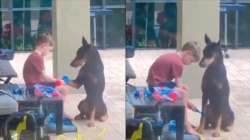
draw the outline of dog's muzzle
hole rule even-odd
[[[74,67],[84,66],[86,62],[87,61],[81,60],[83,61],[78,60],[74,60],[69,64],[73,67]]]

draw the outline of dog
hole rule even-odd
[[[229,101],[230,89],[225,66],[223,60],[223,55],[222,48],[219,42],[212,42],[209,37],[205,34],[205,41],[206,45],[203,51],[203,58],[199,61],[199,66],[206,69],[202,79],[202,93],[203,91],[202,100],[202,110],[205,115],[201,116],[200,123],[198,128],[198,132],[202,133],[204,129],[208,129],[211,128],[215,130],[212,134],[215,138],[216,137],[220,136],[220,131],[221,129],[225,131],[230,131],[230,127],[233,125],[235,117],[233,112],[230,106]]]
[[[80,88],[83,85],[85,89],[87,96],[86,98],[79,103],[78,108],[80,112],[75,118],[77,120],[85,119],[89,120],[88,124],[87,125],[91,127],[95,125],[94,121],[97,120],[101,121],[105,121],[108,118],[107,113],[107,108],[105,103],[104,102],[103,97],[103,93],[105,86],[104,66],[99,53],[97,50],[97,48],[89,44],[83,36],[82,41],[82,45],[77,51],[76,56],[72,61],[70,64],[73,67],[81,67],[77,76],[69,85],[76,88]]]

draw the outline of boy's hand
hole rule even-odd
[[[188,91],[189,91],[188,86],[184,84],[180,84],[179,86],[180,88],[185,90]]]
[[[188,101],[187,105],[189,109],[194,110],[198,109],[197,108],[192,102]]]

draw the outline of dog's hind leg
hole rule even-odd
[[[206,105],[206,114],[205,115],[206,119],[205,124],[205,128],[203,129],[208,129],[215,128],[213,126],[215,121],[214,120],[214,114],[212,110],[210,105],[208,105],[210,104]]]
[[[106,105],[103,100],[100,102],[100,105],[99,103],[97,109],[99,110],[95,113],[97,113],[96,116],[97,119],[102,122],[106,121],[108,119],[108,115]]]
[[[216,125],[215,130],[212,134],[213,137],[219,137],[220,135],[220,131],[222,120],[222,116],[221,113],[216,121]]]
[[[202,134],[204,130],[205,126],[207,122],[206,121],[206,116],[201,116],[199,127],[197,128],[197,132],[198,132]],[[205,112],[205,109],[204,110]]]
[[[200,121],[199,127],[197,128],[197,132],[201,133],[202,134],[204,130],[206,122],[206,116],[202,115]],[[207,111],[207,109],[208,105],[207,107],[208,98],[205,93],[203,93],[202,98],[202,113],[203,111],[206,115]]]
[[[88,104],[86,100],[87,99],[82,100],[78,105],[78,109],[80,113],[77,115],[76,115],[74,119],[77,120],[81,120],[86,119],[86,115],[88,112]]]
[[[234,113],[231,109],[228,111],[223,113],[222,120],[222,124],[221,129],[222,129],[227,132],[231,131],[232,128],[234,123],[235,115],[234,117]]]
[[[96,107],[96,102],[97,104],[96,97],[96,93],[92,92],[88,93],[88,95],[86,99],[88,103],[88,113],[86,114],[87,116],[88,121],[87,124],[89,127],[93,127],[95,126],[95,122],[96,110],[97,112]]]
[[[93,108],[90,112],[89,117],[89,121],[88,119],[87,125],[90,127],[94,127],[95,125],[95,118],[96,110],[94,106]]]

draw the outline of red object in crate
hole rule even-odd
[[[56,88],[57,86],[61,86],[65,84],[64,83],[63,80],[56,80],[55,83]]]
[[[168,96],[174,101],[178,100],[177,99],[177,94],[173,92],[171,93],[169,93]]]
[[[162,96],[161,95],[159,92],[154,92],[152,95],[152,96],[156,101],[160,101],[164,100],[164,97]]]

